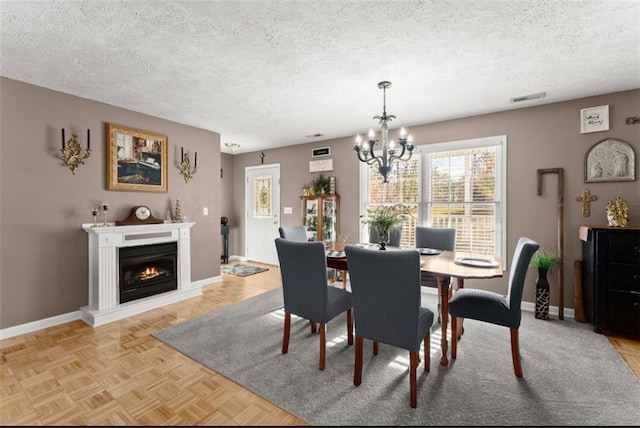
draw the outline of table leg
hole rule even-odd
[[[463,333],[463,324],[464,318],[458,318],[456,337],[458,341],[460,339]],[[460,289],[464,288],[464,278],[458,277],[457,280],[457,288],[455,289]]]
[[[342,270],[341,272],[342,280],[342,286],[344,290],[346,290],[347,276],[347,272],[346,270]]]
[[[448,349],[447,332],[448,317],[449,284],[441,280],[440,276],[437,276],[437,282],[441,300],[441,349],[442,355],[440,360],[440,364],[444,366],[448,365],[447,353]]]

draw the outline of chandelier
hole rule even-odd
[[[378,82],[378,88],[383,89],[383,112],[381,116],[374,116],[373,119],[379,120],[382,142],[382,153],[377,155],[374,152],[374,146],[379,142],[375,138],[375,134],[372,128],[369,132],[367,141],[363,141],[358,134],[356,138],[356,144],[354,147],[360,161],[369,165],[377,163],[379,171],[383,178],[384,183],[388,182],[387,177],[389,173],[393,168],[393,162],[407,161],[411,158],[414,147],[411,135],[407,136],[405,129],[401,127],[400,136],[398,140],[399,148],[396,147],[394,140],[389,141],[388,136],[388,124],[395,116],[386,113],[386,90],[391,86],[391,82],[387,81]]]

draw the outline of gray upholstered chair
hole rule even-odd
[[[326,324],[340,314],[346,311],[347,315],[347,326],[348,344],[353,345],[352,294],[348,291],[334,287],[327,287],[327,271],[325,247],[323,242],[300,242],[276,237],[275,242],[280,265],[285,315],[282,348],[282,353],[286,354],[288,350],[292,314],[307,320],[311,322],[312,332],[316,331],[316,323],[319,324],[320,336],[320,346],[319,369],[324,371],[325,365],[326,343]]]
[[[388,245],[391,246],[400,247],[401,243],[402,232],[402,228],[392,228],[389,232],[389,241]],[[378,231],[374,228],[369,228],[369,243],[378,243]]]
[[[291,240],[302,242],[308,241],[307,232],[307,228],[304,226],[295,226],[291,227],[279,227],[279,234],[281,238]]]
[[[279,227],[279,232],[280,238],[301,242],[308,242],[307,232],[307,228],[304,226],[294,226],[292,227]],[[335,283],[337,276],[337,271],[332,268],[327,268],[327,272],[328,280],[331,285],[335,285]]]
[[[416,248],[431,248],[446,251],[453,251],[455,248],[456,228],[438,228],[432,227],[416,226],[415,231],[415,244]],[[429,287],[438,288],[436,275],[428,272],[421,272],[421,280],[422,286]],[[438,322],[441,322],[441,310],[440,299],[438,299]],[[450,284],[452,278],[444,276],[440,279]]]
[[[419,362],[420,344],[424,343],[424,365],[426,373],[430,371],[430,329],[433,324],[434,314],[427,308],[421,307],[420,276],[420,255],[414,250],[380,251],[352,246],[347,246],[345,250],[348,262],[353,300],[356,346],[354,372],[354,385],[360,385],[362,377],[363,353],[363,339],[372,340],[374,356],[378,354],[378,342],[404,349],[409,351],[410,363],[409,374],[411,407],[417,408],[417,382],[416,373]]]
[[[449,312],[452,318],[451,327],[451,358],[457,358],[458,325],[458,318],[467,318],[507,327],[510,329],[512,358],[515,375],[519,377],[523,377],[520,359],[519,344],[519,328],[521,321],[521,306],[523,290],[527,271],[532,257],[539,247],[538,243],[526,237],[521,237],[518,242],[514,253],[508,285],[508,291],[505,296],[491,291],[469,288],[463,288],[455,291],[449,303]]]

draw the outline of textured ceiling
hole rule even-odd
[[[378,125],[372,117],[382,112],[382,93],[376,83],[388,79],[393,85],[387,92],[387,111],[397,117],[391,127],[415,125],[638,88],[640,84],[640,0],[590,0],[578,1],[530,0],[382,1],[244,1],[240,0],[200,1],[92,0],[78,1],[0,1],[0,74],[6,77],[220,133],[223,152],[228,141],[240,144],[239,153],[364,133]],[[546,91],[546,98],[511,104],[510,98]],[[306,135],[324,134],[311,140]]]

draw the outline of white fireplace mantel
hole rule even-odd
[[[88,235],[88,253],[89,305],[80,308],[82,320],[88,324],[95,327],[152,309],[203,294],[200,286],[192,285],[191,278],[190,239],[190,229],[195,223],[170,223],[130,226],[116,226],[112,223],[105,227],[95,227],[91,224],[83,224],[82,228]],[[156,244],[177,241],[178,252],[177,257],[177,289],[163,293],[120,304],[119,297],[118,249],[123,247]]]

